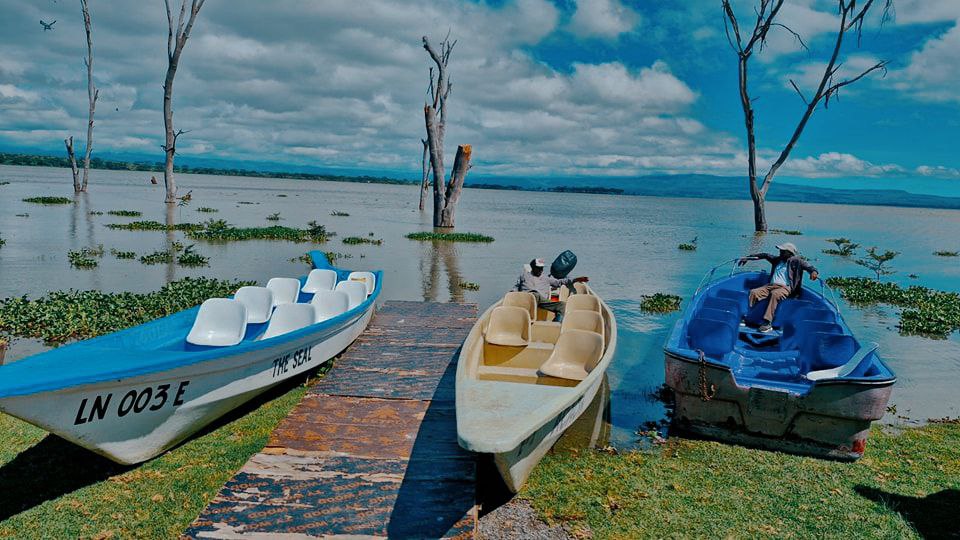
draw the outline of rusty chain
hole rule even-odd
[[[698,379],[700,396],[702,401],[711,401],[716,394],[716,387],[714,384],[710,384],[708,390],[706,369],[707,365],[704,352],[700,349],[696,349],[699,356],[699,368]]]

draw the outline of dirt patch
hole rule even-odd
[[[515,498],[482,516],[479,521],[478,537],[482,540],[496,540],[521,538],[535,540],[569,540],[575,538],[560,525],[550,526],[540,519],[530,504],[524,500]]]

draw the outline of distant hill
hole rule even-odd
[[[496,177],[473,176],[466,183],[467,188],[642,196],[742,200],[749,199],[745,178],[707,175],[649,175],[633,177]],[[955,209],[960,209],[960,198],[911,193],[903,190],[843,189],[798,185],[778,181],[767,195],[769,201]],[[193,165],[181,165],[176,167],[177,172],[214,175],[224,175],[328,181],[395,184],[417,184],[420,180],[396,177],[327,174],[308,167],[293,167],[286,171],[263,169],[239,169],[199,165],[201,161],[192,161]],[[69,167],[66,157],[13,153],[0,153],[0,164],[30,166]],[[95,158],[91,160],[91,168],[100,169],[162,172],[163,163],[141,161],[117,161]],[[281,164],[269,164],[280,168]]]

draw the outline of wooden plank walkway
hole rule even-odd
[[[390,301],[377,312],[367,331],[340,357],[326,377],[310,388],[303,400],[275,430],[265,450],[253,457],[224,487],[183,536],[190,538],[257,538],[272,537],[320,538],[332,536],[409,538],[474,537],[477,523],[475,459],[457,444],[454,402],[454,383],[457,351],[476,319],[476,305]]]

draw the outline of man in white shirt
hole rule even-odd
[[[545,260],[537,258],[529,262],[530,270],[525,270],[518,279],[514,287],[515,291],[532,292],[537,299],[538,307],[554,313],[556,323],[562,320],[565,302],[551,300],[551,289],[569,285],[576,282],[586,282],[590,280],[586,277],[557,279],[549,275],[544,275]]]
[[[758,253],[739,259],[738,264],[742,265],[751,260],[765,260],[771,263],[771,271],[769,284],[750,290],[749,303],[751,307],[763,300],[769,298],[769,303],[766,309],[763,322],[758,329],[763,332],[770,332],[777,307],[782,300],[798,296],[802,289],[803,272],[807,270],[812,280],[817,280],[819,276],[817,269],[805,260],[798,256],[798,248],[792,243],[788,242],[776,246],[779,251],[778,255],[763,253]]]

